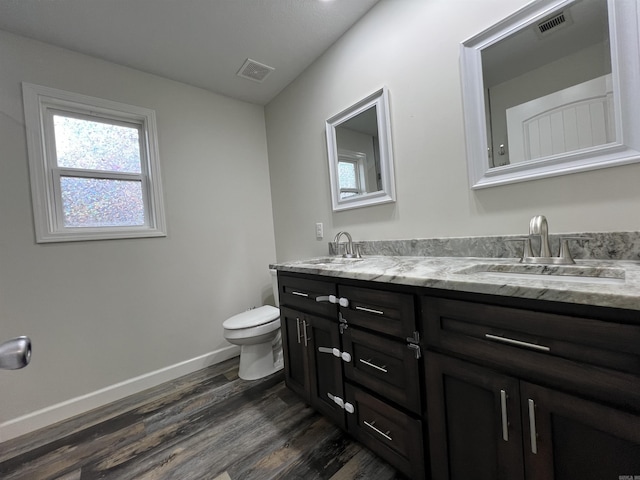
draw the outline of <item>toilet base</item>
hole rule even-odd
[[[244,345],[241,346],[241,351],[238,375],[242,380],[256,380],[275,373],[283,368],[283,362],[279,361],[274,362],[274,350],[271,343],[260,343],[262,344]]]

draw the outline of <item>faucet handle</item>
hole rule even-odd
[[[567,263],[574,264],[575,262],[571,255],[568,243],[569,240],[579,240],[587,241],[593,238],[588,236],[574,235],[576,236],[560,236],[560,248],[558,256],[559,258]]]
[[[530,257],[533,257],[533,254],[531,244],[531,239],[528,237],[517,237],[513,238],[508,238],[504,240],[507,241],[524,241],[523,252],[522,258]]]

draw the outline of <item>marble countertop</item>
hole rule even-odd
[[[344,259],[340,257],[324,257],[276,264],[269,266],[280,271],[312,274],[334,277],[478,293],[571,303],[640,310],[640,262],[629,260],[576,260],[576,265],[567,266],[522,264],[515,258],[441,257],[381,256],[368,256],[361,259]]]

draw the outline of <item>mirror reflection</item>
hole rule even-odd
[[[335,131],[337,143],[339,195],[341,199],[382,190],[381,174],[380,170],[378,132],[376,107],[373,106],[336,127]]]
[[[384,87],[326,121],[326,130],[332,204],[334,211],[367,206],[395,201],[395,192],[387,89]]]
[[[487,127],[489,154],[489,168],[533,160],[614,142],[615,136],[611,58],[606,0],[581,0],[554,12],[481,51],[482,69],[487,115]]]

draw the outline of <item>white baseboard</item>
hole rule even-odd
[[[240,354],[240,347],[233,345],[151,372],[101,389],[30,413],[4,422],[0,424],[0,443],[48,426],[105,405],[128,396],[145,390],[231,358]]]

